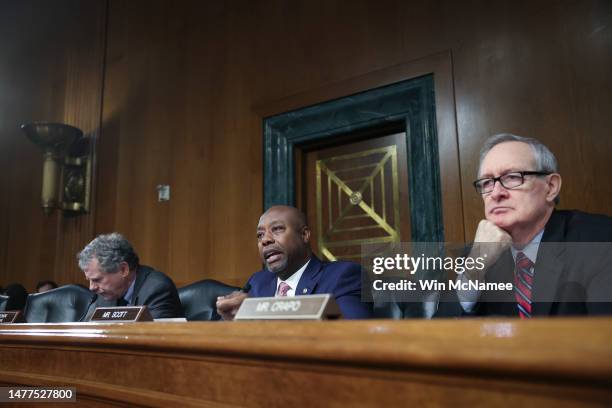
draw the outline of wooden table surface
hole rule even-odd
[[[430,406],[612,406],[612,318],[555,319],[551,318],[525,321],[482,319],[452,320],[391,320],[300,322],[240,322],[24,324],[0,325],[0,383],[35,386],[70,385],[77,388],[78,405],[89,406],[119,405],[170,406]]]

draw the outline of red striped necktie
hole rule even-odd
[[[532,308],[532,296],[533,274],[533,262],[522,252],[517,252],[515,262],[516,262],[515,275],[515,296],[519,313],[521,319],[531,318]]]
[[[286,297],[288,293],[288,291],[292,288],[288,284],[284,282],[280,282],[278,289],[278,296],[282,297]]]

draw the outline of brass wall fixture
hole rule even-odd
[[[84,136],[82,131],[75,127],[61,123],[33,122],[19,126],[31,141],[43,149],[42,207],[45,214],[51,214],[54,209],[60,209],[72,213],[80,213],[89,211],[90,199],[92,164],[92,157],[89,138]]]

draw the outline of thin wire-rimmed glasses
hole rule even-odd
[[[479,179],[473,182],[474,187],[479,194],[484,194],[492,192],[498,180],[505,189],[513,189],[523,185],[525,176],[531,175],[542,176],[552,174],[548,172],[532,171],[518,171],[516,172],[512,172],[493,178],[485,178]]]

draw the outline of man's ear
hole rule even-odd
[[[128,266],[127,262],[124,261],[120,263],[119,268],[119,272],[123,277],[127,277],[129,275],[130,271],[129,264]]]
[[[553,202],[560,192],[562,183],[562,179],[560,174],[557,173],[553,173],[547,176],[547,184],[548,190],[546,196],[546,200],[549,202]]]
[[[301,233],[303,242],[306,244],[309,244],[311,232],[308,226],[304,226]]]

